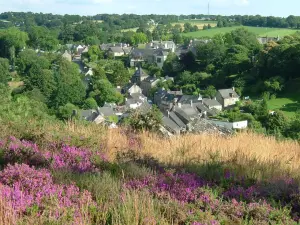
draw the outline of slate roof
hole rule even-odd
[[[210,109],[206,107],[206,106],[201,103],[197,103],[193,105],[200,111],[198,112],[204,113],[202,112],[207,112],[207,115],[210,116],[216,116],[218,113],[218,111],[214,109]]]
[[[158,56],[168,56],[169,53],[170,52],[162,49],[156,49],[155,51],[154,49],[154,54]]]
[[[213,99],[204,98],[203,101],[203,102],[205,105],[213,107],[214,106],[221,106],[221,105],[217,100]]]
[[[193,103],[201,102],[202,100],[202,96],[200,95],[201,96],[189,95],[182,95],[178,102],[178,103],[185,104],[190,104],[192,100]]]
[[[181,128],[185,129],[186,126],[178,116],[173,112],[169,112],[169,118],[174,122]]]
[[[98,112],[104,116],[106,117],[114,115],[114,111],[112,107],[100,107],[102,108],[98,108]]]
[[[125,54],[130,54],[131,50],[132,52],[132,47],[124,47],[123,50]]]
[[[123,48],[121,47],[111,47],[110,46],[109,51],[111,51],[115,53],[124,53]]]
[[[98,116],[99,115],[96,110],[82,110],[80,115],[82,116],[80,117],[88,121],[92,121],[91,122],[95,120]]]
[[[148,78],[149,75],[143,71],[143,70],[140,66],[135,72],[133,76],[136,77],[146,77],[147,76]]]
[[[175,133],[179,133],[181,129],[180,128],[178,125],[169,118],[165,116],[163,116],[162,121],[163,126],[164,126],[170,129]]]
[[[141,93],[133,93],[129,95],[131,96],[129,97],[132,97],[132,99],[136,99],[137,100],[142,99],[140,98],[146,99],[146,96]]]
[[[131,57],[134,58],[146,58],[150,56],[153,56],[154,50],[155,49],[144,49],[134,48],[131,52]]]
[[[239,97],[239,96],[234,90],[230,89],[222,89],[218,90],[218,91],[222,97],[222,98],[227,99],[227,98],[231,98],[230,95],[231,94],[233,94],[234,97]]]

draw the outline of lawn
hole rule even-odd
[[[300,111],[300,94],[298,93],[293,93],[282,96],[283,97],[279,96],[278,98],[270,100],[268,103],[269,109],[272,110],[279,110],[283,112],[288,118],[291,118],[295,116],[295,114],[299,109]]]
[[[292,80],[285,85],[285,87],[288,87],[285,92],[278,96],[278,98],[270,100],[268,104],[270,110],[281,110],[288,118],[292,118],[299,109],[300,111],[300,89],[299,91],[300,84],[300,80]]]
[[[195,38],[208,37],[212,37],[217,34],[223,34],[229,32],[238,28],[244,27],[248,29],[249,31],[254,33],[258,36],[263,37],[267,36],[271,37],[278,36],[284,36],[292,34],[296,32],[296,31],[292,29],[276,28],[253,27],[242,26],[234,26],[234,27],[214,28],[215,29],[205,30],[201,30],[196,32],[192,32],[186,33],[183,35],[188,36]]]

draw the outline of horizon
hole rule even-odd
[[[151,4],[145,0],[137,1],[139,0],[63,0],[12,0],[9,2],[4,2],[0,0],[0,13],[7,12],[21,12],[44,13],[49,13],[61,15],[67,14],[72,15],[91,16],[99,14],[126,14],[149,15],[153,14],[160,15],[189,15],[193,14],[198,15],[202,14],[207,16],[208,12],[208,1],[210,5],[210,15],[221,15],[225,16],[238,15],[259,15],[264,16],[287,17],[291,15],[297,16],[297,6],[300,6],[300,2],[295,0],[289,0],[285,1],[285,4],[277,4],[268,0],[263,1],[255,0],[205,0],[201,1],[191,0],[187,0],[183,3],[179,1],[163,0],[153,0]],[[288,7],[292,5],[294,7]]]

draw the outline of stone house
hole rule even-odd
[[[145,79],[141,81],[140,85],[142,90],[142,92],[145,96],[149,96],[151,89],[153,88],[159,83],[160,79],[155,77],[156,76],[150,76]]]
[[[218,100],[217,102],[217,98],[209,99],[211,98],[204,98],[203,100],[203,104],[209,109],[215,109],[221,111],[222,111],[222,106]]]
[[[136,70],[131,79],[132,84],[133,83],[137,83],[135,84],[141,85],[141,82],[145,80],[145,79],[149,77],[150,76],[146,73],[144,71],[141,67],[137,67],[139,68],[136,68]]]
[[[235,92],[235,88],[234,87],[231,89],[222,89],[217,91],[216,97],[217,101],[221,103],[223,107],[223,108],[227,108],[231,106],[233,106],[240,100],[240,96]]]
[[[66,50],[62,56],[64,58],[70,62],[72,61],[72,55]]]
[[[166,61],[167,57],[169,54],[169,50],[158,49],[154,51],[153,54],[154,59],[154,63],[156,63],[158,67],[162,69],[165,61]]]
[[[140,94],[142,93],[142,89],[135,83],[131,83],[127,84],[124,88],[123,86],[121,93],[123,94],[127,94],[132,95],[130,94],[140,93]]]
[[[110,47],[108,51],[108,54],[110,54],[114,57],[120,57],[124,55],[125,55],[125,53],[122,47]]]
[[[153,41],[151,42],[147,44],[146,43],[146,48],[149,49],[157,49],[170,50],[171,52],[175,52],[176,48],[176,44],[172,41]]]

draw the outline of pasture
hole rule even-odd
[[[217,26],[217,22],[216,21],[212,21],[196,20],[180,20],[177,22],[171,24],[174,26],[177,24],[181,25],[182,29],[184,29],[184,24],[186,23],[190,23],[194,26],[198,26],[199,29],[203,29],[203,26],[206,25],[210,24],[212,27],[216,27]]]
[[[272,28],[258,27],[238,26],[232,26],[234,27],[215,28],[207,30],[202,30],[195,32],[184,33],[184,35],[189,37],[196,38],[208,37],[212,37],[217,34],[222,34],[230,32],[238,28],[244,27],[248,29],[249,31],[254,33],[258,36],[260,37],[264,37],[268,36],[270,37],[283,36],[290,35],[296,32],[297,31],[292,29],[278,28]]]

